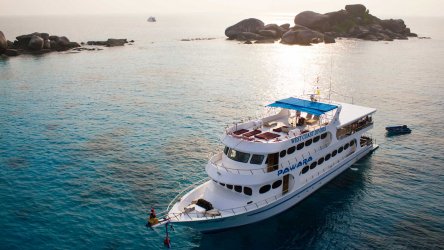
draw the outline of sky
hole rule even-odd
[[[418,16],[429,17],[444,16],[444,12],[442,10],[444,6],[444,0],[362,0],[354,2],[339,0],[0,0],[0,16],[19,15],[90,15],[113,14],[144,14],[148,15],[169,14],[194,13],[249,13],[253,14],[262,13],[292,13],[296,14],[305,10],[311,10],[322,13],[342,9],[346,4],[361,3],[365,5],[369,9],[371,13],[379,17],[394,17]]]

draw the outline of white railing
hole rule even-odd
[[[227,209],[222,210],[218,210],[220,215],[207,215],[206,213],[192,212],[170,213],[168,215],[170,220],[175,218],[178,222],[185,219],[189,219],[190,221],[197,220],[204,220],[211,219],[228,217],[240,214],[258,209],[276,201],[284,196],[281,193],[280,195],[276,195],[260,201],[243,206]],[[181,218],[183,216],[186,218]]]

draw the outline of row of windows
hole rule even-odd
[[[246,163],[250,162],[252,164],[261,165],[265,157],[264,155],[253,154],[250,160],[250,156],[251,154],[238,151],[234,149],[230,148],[226,146],[224,149],[224,154],[228,156],[227,157],[235,161]]]
[[[242,192],[246,195],[252,196],[252,189],[249,187],[243,186],[245,187],[238,185],[227,184],[220,182],[219,183],[220,185],[225,187],[231,190],[233,190],[239,193],[243,193]],[[218,183],[217,181],[213,180],[214,182]]]
[[[217,180],[212,180],[215,182],[220,184],[220,185],[225,187],[231,190],[233,190],[239,193],[243,193],[242,192],[246,195],[251,196],[252,194],[252,190],[250,187],[237,185],[227,184],[220,182],[215,181]],[[259,189],[259,193],[262,194],[268,192],[269,190],[279,188],[282,184],[282,180],[278,180],[274,182],[271,185],[269,184],[263,186]]]
[[[293,154],[296,150],[300,150],[304,148],[304,146],[309,146],[313,143],[316,143],[323,139],[324,139],[327,137],[327,133],[324,133],[319,136],[315,136],[315,137],[299,144],[297,146],[293,146],[287,149],[280,152],[280,157],[282,158],[286,156],[287,155]]]
[[[250,162],[250,164],[252,164],[261,165],[265,157],[264,155],[253,154],[253,155],[235,150],[226,146],[224,149],[224,154],[229,158],[235,161],[246,163]],[[281,158],[285,157],[287,155],[293,154],[296,150],[300,150],[304,148],[304,146],[308,146],[321,140],[321,139],[325,139],[327,137],[327,133],[324,133],[320,135],[301,143],[296,146],[291,147],[286,150],[282,150],[279,154]]]
[[[348,143],[347,143],[343,146],[340,147],[336,150],[334,150],[330,153],[320,158],[316,161],[312,162],[311,164],[306,166],[301,170],[300,174],[305,174],[310,168],[310,170],[313,169],[327,161],[338,154],[342,153],[342,152],[355,144],[355,140],[353,140]]]

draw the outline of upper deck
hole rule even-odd
[[[226,135],[234,139],[258,143],[274,143],[288,140],[309,132],[314,131],[333,123],[338,128],[348,125],[375,112],[375,109],[344,103],[326,103],[294,98],[287,98],[268,105],[273,108],[281,108],[281,110],[275,114],[263,118],[234,125],[226,130]]]

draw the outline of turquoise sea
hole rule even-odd
[[[205,235],[184,227],[176,227],[171,236],[173,249],[444,249],[444,141],[443,137],[444,125],[444,36],[441,18],[403,18],[414,32],[433,39],[381,42],[339,40],[334,44],[304,47],[275,44],[246,45],[224,39],[224,28],[248,16],[207,15],[197,13],[185,16],[157,15],[158,23],[146,23],[147,16],[19,17],[0,16],[0,28],[10,40],[15,36],[36,31],[65,36],[76,42],[112,38],[135,39],[135,45],[111,48],[95,52],[61,53],[0,59],[0,249],[163,249],[164,230],[152,231],[145,226],[148,210],[152,205],[160,212],[178,192],[192,183],[206,177],[204,167],[209,153],[221,149],[219,138],[225,126],[241,119],[259,115],[267,104],[277,99],[300,94],[318,85],[326,95],[331,80],[334,99],[376,108],[375,127],[372,134],[380,148],[304,201],[286,212],[259,223],[215,234]],[[386,137],[384,126],[405,123],[414,131],[408,135]],[[292,23],[292,15],[271,15],[257,16],[266,22]],[[182,42],[181,38],[217,38],[213,40]]]

